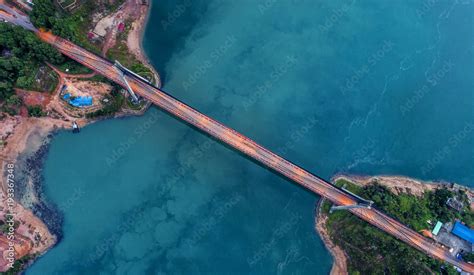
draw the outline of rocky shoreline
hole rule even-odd
[[[333,264],[330,273],[333,275],[348,274],[347,263],[347,256],[343,250],[338,246],[337,246],[331,241],[329,233],[326,228],[325,225],[328,217],[322,211],[322,205],[326,199],[321,198],[316,205],[315,214],[315,228],[318,234],[321,238],[326,248],[332,256],[333,260]]]
[[[48,230],[48,227],[42,219],[37,213],[43,212],[43,218],[49,210],[38,198],[37,191],[38,193],[41,175],[40,171],[47,149],[49,139],[54,131],[65,126],[62,121],[58,121],[53,119],[46,120],[42,120],[35,118],[27,118],[17,124],[13,132],[9,137],[7,145],[2,150],[2,165],[0,168],[0,174],[2,177],[2,201],[1,214],[7,214],[7,201],[6,197],[10,194],[4,181],[10,172],[14,175],[13,193],[15,201],[14,206],[15,220],[20,224],[15,232],[15,239],[18,243],[15,247],[15,260],[31,255],[39,256],[43,254],[57,242],[57,235]],[[0,260],[0,270],[5,271],[8,267],[8,263],[3,256]],[[7,171],[9,167],[13,167],[11,172]],[[35,208],[40,209],[43,211],[35,211]],[[6,237],[2,234],[1,239]],[[52,219],[45,219],[49,221]]]
[[[368,185],[376,181],[380,184],[386,187],[394,193],[397,194],[405,193],[420,197],[426,192],[446,187],[451,190],[464,190],[470,198],[474,198],[474,191],[470,188],[452,183],[444,182],[423,181],[402,176],[389,176],[385,175],[381,176],[364,176],[340,174],[335,176],[331,180],[333,183],[339,180],[345,180],[359,186],[363,186]],[[325,199],[321,198],[316,205],[315,216],[315,229],[320,236],[325,246],[329,251],[332,256],[334,261],[330,274],[335,275],[344,274],[348,274],[347,263],[347,255],[342,248],[334,244],[326,227],[327,216],[324,212],[323,214],[321,205],[324,203]],[[474,205],[471,204],[471,209],[474,209]]]
[[[32,248],[28,245],[15,246],[16,260],[28,255],[33,255],[24,267],[31,265],[35,258],[45,253],[60,241],[62,237],[63,216],[61,206],[48,201],[43,192],[44,184],[42,173],[43,166],[49,150],[50,142],[56,133],[60,130],[70,129],[72,123],[48,117],[42,118],[33,118],[11,117],[16,122],[9,124],[9,133],[5,138],[7,142],[0,149],[0,158],[2,162],[0,169],[0,174],[2,178],[2,201],[6,202],[6,184],[3,180],[7,175],[7,165],[14,165],[15,185],[14,189],[17,212],[17,218],[22,224],[18,230],[18,237],[26,243],[33,242]],[[149,6],[143,5],[140,9],[140,16],[132,22],[133,26],[127,43],[130,47],[130,53],[134,55],[142,62],[151,69],[155,77],[156,86],[161,87],[161,81],[158,74],[150,64],[141,47],[141,42],[149,13]],[[106,119],[143,115],[152,104],[148,102],[139,110],[124,109],[112,117],[106,117],[99,119],[82,119],[78,121],[81,127]],[[0,251],[4,256],[0,261],[0,271],[7,271],[8,263],[5,259],[6,250]],[[3,213],[5,207],[0,207]]]
[[[58,130],[55,129],[42,138],[41,145],[36,152],[24,152],[20,154],[16,161],[17,183],[15,187],[15,194],[20,204],[32,211],[34,215],[41,219],[45,224],[51,234],[55,236],[57,241],[60,241],[62,237],[62,230],[61,232],[63,218],[57,206],[47,200],[43,193],[44,181],[42,174],[42,170],[49,150],[50,142]]]

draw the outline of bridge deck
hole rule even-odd
[[[161,108],[230,146],[254,159],[313,192],[328,199],[338,205],[351,205],[356,203],[360,200],[270,151],[248,138],[190,107],[163,91],[139,79],[130,77],[129,84],[136,93],[149,100]],[[369,209],[358,208],[349,210],[361,218],[401,240],[432,256],[450,263],[474,274],[474,266],[470,264],[459,261],[452,256],[447,249],[441,247],[394,219],[388,216],[375,208]],[[99,73],[127,89],[126,85],[120,76],[121,72],[113,63],[87,51],[65,40],[45,32],[36,32],[41,39],[51,44],[64,54]]]

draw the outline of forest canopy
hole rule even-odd
[[[51,46],[43,42],[36,37],[34,33],[23,29],[19,27],[8,24],[0,24],[0,101],[7,99],[13,94],[13,88],[19,79],[22,79],[30,71],[31,67],[36,66],[40,63],[49,62],[54,64],[58,64],[64,62],[64,57],[55,49]]]

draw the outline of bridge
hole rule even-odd
[[[447,262],[467,272],[474,274],[474,265],[459,260],[445,248],[430,240],[374,207],[371,202],[358,197],[344,189],[338,187],[266,149],[249,138],[201,113],[170,95],[122,66],[90,52],[62,38],[56,36],[49,32],[41,31],[35,31],[39,38],[45,42],[50,44],[67,56],[113,81],[124,88],[133,92],[150,101],[172,115],[182,120],[276,172],[305,188],[327,199],[340,208],[346,209],[355,215],[402,241],[433,257]]]

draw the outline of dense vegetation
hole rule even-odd
[[[0,101],[5,103],[1,109],[14,115],[16,106],[21,105],[21,100],[14,95],[13,87],[18,87],[28,89],[35,85],[34,77],[40,66],[47,61],[56,64],[64,62],[64,58],[59,52],[49,45],[39,40],[34,34],[19,27],[13,26],[9,24],[0,24]]]
[[[92,19],[92,15],[97,12],[104,14],[110,13],[116,10],[118,6],[124,2],[124,0],[117,0],[112,4],[108,1],[103,1],[99,2],[91,0],[87,0],[83,1],[79,8],[70,13],[66,13],[54,4],[52,0],[35,0],[35,5],[33,11],[30,16],[34,25],[40,28],[50,29],[55,34],[68,39],[85,48],[96,53],[100,53],[102,42],[100,39],[96,41],[92,41],[87,38],[87,32],[91,29]],[[152,74],[150,70],[140,62],[130,53],[126,43],[125,43],[132,25],[130,19],[126,23],[126,27],[125,31],[118,34],[116,45],[108,51],[107,57],[112,60],[118,60],[125,66],[148,79],[152,79]]]
[[[104,104],[103,108],[94,112],[90,113],[89,113],[85,116],[88,118],[98,118],[112,116],[121,109],[125,101],[125,97],[120,93],[120,89],[121,89],[118,85],[114,84],[113,85],[113,89],[110,95],[110,96],[105,97],[109,100],[109,102]]]
[[[34,8],[30,15],[30,18],[32,22],[36,27],[50,30],[57,35],[70,40],[79,45],[93,52],[100,53],[100,43],[94,43],[88,40],[87,33],[90,29],[92,22],[92,17],[94,13],[100,11],[104,14],[114,11],[125,0],[114,1],[114,4],[110,4],[110,1],[85,0],[81,1],[80,7],[72,12],[65,12],[55,4],[53,0],[34,0]]]
[[[8,24],[0,24],[0,110],[12,115],[16,114],[22,105],[21,99],[14,94],[14,88],[39,91],[53,91],[58,82],[58,76],[46,65],[46,61],[53,64],[59,69],[71,73],[83,74],[92,72],[91,70],[70,59],[66,58],[49,45],[40,41],[34,34],[19,27],[15,27]],[[87,34],[92,26],[92,17],[99,12],[103,16],[115,11],[125,0],[107,1],[82,0],[75,11],[63,11],[54,0],[34,0],[33,9],[30,13],[30,19],[36,27],[50,30],[54,33],[70,40],[91,51],[99,53],[103,43],[102,39],[92,41],[88,39]],[[125,43],[131,24],[129,20],[126,31],[119,34],[117,45],[109,51],[109,58],[119,60],[125,65],[145,77],[152,78],[151,71],[135,58],[130,55]],[[116,91],[110,98],[111,104],[107,104],[103,109],[90,115],[91,117],[108,116],[120,108],[118,106],[121,100],[121,95]],[[38,105],[27,108],[30,116],[40,116],[45,115]],[[106,81],[101,77],[99,81]]]
[[[153,75],[150,69],[142,64],[139,60],[136,59],[134,55],[130,55],[130,52],[126,42],[128,36],[131,29],[132,23],[131,21],[127,21],[125,25],[126,25],[124,32],[119,33],[117,37],[117,41],[116,45],[109,50],[106,56],[111,60],[117,60],[123,65],[143,77],[149,80],[153,80]]]
[[[28,115],[32,117],[40,117],[45,116],[45,114],[42,110],[41,106],[28,106]]]
[[[62,71],[69,74],[88,74],[93,72],[92,70],[73,60],[68,58],[61,64],[59,64],[55,67]]]
[[[418,231],[424,229],[429,229],[428,219],[433,222],[439,221],[444,222],[451,222],[456,219],[460,219],[469,225],[474,225],[474,216],[469,209],[469,205],[467,197],[461,190],[459,195],[464,201],[464,211],[461,213],[455,211],[445,204],[449,198],[454,196],[453,192],[446,189],[439,189],[433,192],[427,192],[421,199],[412,195],[404,194],[396,195],[389,191],[383,186],[377,184],[373,184],[364,188],[362,192],[365,197],[371,198],[377,206],[389,213],[404,223],[409,225],[414,229]]]
[[[4,105],[2,109],[7,113],[11,115],[15,115],[17,112],[18,108],[22,105],[22,101],[20,97],[14,94],[12,95],[10,95],[6,100]]]
[[[53,63],[60,63],[64,61],[63,57],[59,52],[49,45],[40,41],[34,34],[21,28],[7,24],[0,24],[0,51],[2,55],[0,57],[0,100],[7,99],[13,92],[13,88],[17,83],[21,86],[27,86],[23,81],[30,76],[26,73],[30,71],[31,67],[35,67],[40,63],[47,61]]]
[[[349,256],[348,263],[350,274],[424,274],[435,273],[458,274],[453,268],[431,258],[402,242],[372,226],[346,211],[334,211],[329,217],[326,225],[330,235],[334,242],[345,250]],[[422,229],[432,229],[427,220],[434,222],[440,220],[444,222],[451,221],[455,218],[462,218],[465,223],[472,224],[474,214],[470,211],[464,211],[460,214],[445,206],[446,199],[455,195],[447,189],[441,189],[434,192],[428,192],[421,198],[406,194],[395,195],[385,187],[375,183],[371,185],[361,188],[344,181],[337,181],[338,185],[346,184],[346,188],[366,198],[373,200],[376,206],[418,231]],[[323,205],[323,211],[329,213],[330,204],[326,201]],[[467,201],[465,193],[457,194]]]
[[[78,36],[80,34],[84,34],[87,29],[87,27],[90,23],[88,19],[92,14],[95,8],[93,1],[85,1],[79,10],[71,14],[66,13],[56,6],[52,0],[34,0],[34,6],[33,10],[30,14],[30,18],[32,22],[36,27],[51,30],[57,35],[70,40],[83,46],[87,46],[88,49],[93,49],[97,50],[96,48],[89,44],[85,37]]]

